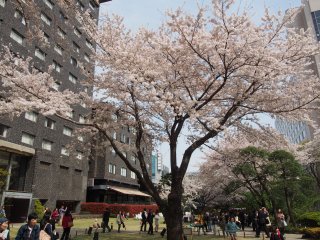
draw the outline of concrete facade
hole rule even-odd
[[[25,181],[20,183],[20,190],[8,188],[2,197],[2,203],[6,204],[6,196],[28,196],[30,203],[35,199],[39,199],[46,205],[53,208],[64,203],[76,211],[80,202],[86,200],[87,180],[89,167],[87,153],[83,152],[82,141],[77,144],[76,154],[63,154],[63,149],[74,137],[64,133],[66,129],[72,132],[76,126],[70,122],[62,120],[54,116],[45,117],[39,114],[32,120],[26,118],[26,113],[22,113],[19,117],[12,119],[0,115],[0,150],[3,155],[2,162],[10,162],[6,154],[17,154],[25,157],[21,158],[25,162],[20,166],[25,165]],[[67,12],[55,5],[55,1],[47,0],[35,0],[39,8],[37,14],[43,14],[50,19],[50,24],[41,21],[41,27],[49,41],[49,46],[42,46],[38,41],[27,41],[27,29],[24,20],[19,14],[15,1],[0,0],[0,47],[11,45],[10,50],[23,57],[31,56],[35,68],[43,72],[47,71],[49,66],[56,62],[61,70],[52,72],[53,77],[59,82],[59,92],[68,89],[77,92],[87,90],[79,83],[84,76],[73,59],[84,64],[89,73],[93,76],[95,64],[86,58],[92,54],[92,50],[87,41],[86,33],[76,34],[75,29],[81,29],[79,21],[73,16],[67,16]],[[94,19],[98,19],[99,11],[99,3],[92,0],[74,0],[75,6],[83,8],[83,11],[90,9],[91,15]],[[75,122],[90,112],[82,106],[75,106],[72,118]],[[19,43],[12,38],[12,31],[23,37],[23,42]],[[45,54],[45,59],[39,59],[35,53],[37,47]],[[58,45],[63,49],[61,54],[54,48]],[[78,79],[74,82],[70,81],[70,74]],[[53,123],[53,127],[48,126],[48,122]],[[30,136],[34,137],[31,143]],[[22,140],[27,137],[27,140]]]

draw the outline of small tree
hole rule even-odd
[[[38,219],[42,219],[44,215],[44,213],[45,207],[44,207],[39,199],[36,199],[34,203],[34,212],[38,215]]]

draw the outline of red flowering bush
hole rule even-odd
[[[126,204],[112,204],[106,203],[88,202],[85,202],[81,203],[81,212],[88,212],[94,214],[101,214],[106,210],[104,209],[109,208],[110,212],[114,214],[116,214],[120,211],[125,212],[129,212],[131,217],[133,214],[137,214],[143,211],[144,207],[148,210],[151,209],[154,213],[157,209],[158,211],[158,206],[156,204],[146,205]]]

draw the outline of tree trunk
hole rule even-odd
[[[285,196],[286,202],[288,213],[289,216],[291,221],[292,221],[293,226],[296,226],[296,224],[295,220],[293,216],[291,205],[289,200],[289,196],[288,189],[289,188],[285,187]]]
[[[164,213],[167,229],[167,240],[180,240],[184,238],[182,238],[183,232],[182,225],[183,215],[182,202],[182,198],[180,194],[173,192],[171,192],[168,197],[168,206],[166,206],[166,210]]]

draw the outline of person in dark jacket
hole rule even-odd
[[[154,215],[151,209],[150,209],[148,213],[147,220],[147,221],[149,225],[148,234],[153,235],[153,223]]]
[[[105,229],[107,228],[110,233],[111,229],[108,224],[109,224],[110,212],[108,208],[106,208],[104,213],[103,214],[103,223],[102,227],[103,229],[103,233],[105,233]]]
[[[269,220],[268,221],[269,214],[266,208],[264,206],[258,213],[257,220],[256,237],[260,237],[260,233],[263,229],[268,237],[270,237],[269,232],[267,225]]]
[[[71,230],[71,228],[73,225],[73,218],[69,209],[67,209],[62,220],[63,234],[62,232],[61,240],[67,240],[69,239],[69,235]]]
[[[142,218],[140,232],[141,232],[143,228],[145,233],[146,231],[147,217],[146,207],[145,209],[144,207],[144,210],[141,215]]]
[[[40,228],[37,224],[37,221],[38,217],[36,213],[30,213],[28,217],[28,223],[21,226],[20,229],[19,229],[16,237],[15,240],[39,240]]]
[[[50,219],[50,215],[52,214],[48,215],[48,214],[44,216],[42,222],[41,220],[40,229],[45,231],[51,238],[52,239],[54,239],[53,230],[53,229]]]

